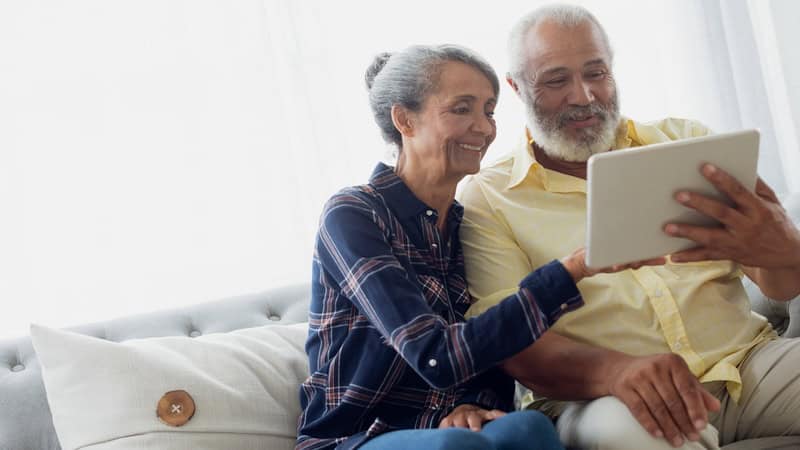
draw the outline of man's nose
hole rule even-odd
[[[573,105],[585,106],[592,103],[595,99],[589,84],[579,80],[578,82],[574,83],[569,95],[568,102]]]

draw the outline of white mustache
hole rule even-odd
[[[563,125],[567,120],[574,120],[587,117],[588,116],[596,116],[602,121],[606,120],[608,109],[599,104],[595,103],[585,106],[577,106],[571,107],[564,111],[558,114],[557,120],[559,125]]]

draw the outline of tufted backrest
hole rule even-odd
[[[77,332],[116,342],[137,338],[169,336],[197,336],[204,334],[272,324],[287,324],[307,321],[310,288],[307,283],[270,290],[259,294],[249,295],[178,309],[134,316],[73,328]],[[40,367],[29,337],[0,341],[0,450],[60,450],[46,398]]]

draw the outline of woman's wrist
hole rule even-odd
[[[586,276],[586,267],[584,258],[582,252],[577,252],[565,257],[560,260],[561,263],[570,275],[576,284]]]

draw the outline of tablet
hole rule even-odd
[[[750,190],[754,190],[757,178],[759,135],[757,130],[746,130],[613,151],[594,155],[588,160],[587,181],[587,223],[586,262],[589,267],[599,268],[662,256],[697,246],[695,242],[687,239],[668,236],[662,229],[666,223],[683,223],[711,226],[719,224],[714,220],[682,205],[673,198],[678,190],[687,190],[703,194],[731,204],[730,200],[714,188],[699,171],[703,163],[712,163],[730,174]]]

